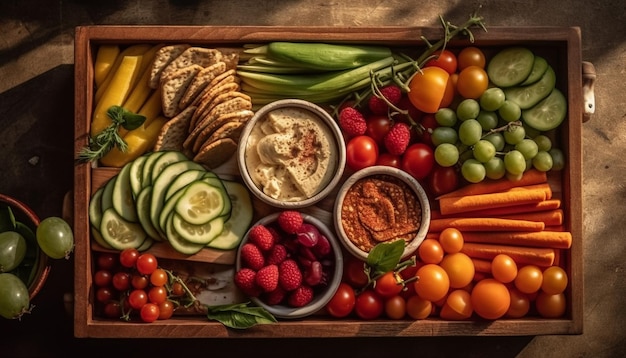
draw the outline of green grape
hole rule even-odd
[[[439,145],[435,148],[434,154],[435,160],[440,166],[445,167],[449,167],[454,165],[458,162],[459,158],[459,153],[458,149],[455,145],[448,143],[444,143]]]
[[[482,135],[482,128],[480,124],[477,120],[473,119],[468,119],[463,121],[459,127],[458,132],[460,141],[464,144],[470,146],[475,144],[481,139]]]
[[[524,139],[515,145],[515,149],[521,152],[526,160],[528,160],[534,158],[538,151],[538,147],[535,141],[531,139]]]
[[[516,103],[506,100],[505,101],[498,110],[498,114],[499,114],[501,118],[507,122],[512,122],[520,119],[521,115],[521,111],[520,107]]]
[[[551,155],[553,162],[552,170],[558,171],[563,169],[565,165],[565,158],[563,153],[561,149],[557,148],[552,148],[547,152]]]
[[[449,108],[440,108],[435,114],[435,119],[437,123],[441,126],[448,127],[453,127],[457,122],[457,117],[456,113],[453,109]]]
[[[484,165],[478,161],[474,159],[469,159],[462,163],[461,171],[462,175],[468,182],[472,183],[476,183],[480,182],[484,179],[486,175],[486,171]]]
[[[486,131],[496,128],[498,124],[498,117],[496,112],[490,111],[481,110],[478,115],[476,119],[480,123],[483,130]]]
[[[509,181],[511,181],[515,182],[521,180],[523,176],[523,172],[518,174],[514,174],[507,171],[505,175]]]
[[[26,254],[27,248],[27,244],[25,238],[20,234],[14,231],[7,231],[0,233],[0,272],[7,272],[13,270],[21,264]]]
[[[19,318],[30,309],[30,301],[28,288],[22,280],[12,273],[0,273],[0,316],[1,316],[7,319],[14,319]]]
[[[507,171],[515,175],[522,174],[526,169],[526,161],[522,153],[517,150],[512,150],[506,153],[503,160]]]
[[[503,90],[497,87],[491,87],[484,91],[479,100],[480,104],[482,108],[488,111],[495,111],[499,109],[505,101],[505,94]]]
[[[523,126],[526,132],[527,137],[532,138],[534,138],[542,133],[538,130],[526,124],[528,123],[524,122],[523,121]]]
[[[536,143],[538,147],[538,151],[549,151],[552,147],[551,139],[548,136],[544,135],[539,135],[533,138],[533,139]]]
[[[485,163],[494,158],[496,153],[496,149],[494,145],[489,141],[484,139],[478,141],[473,148],[473,154],[475,159],[482,163]]]
[[[432,131],[431,137],[432,143],[436,146],[440,144],[445,143],[455,144],[458,140],[458,136],[457,132],[454,128],[448,127],[442,126],[444,127],[437,127]]]
[[[520,142],[525,138],[525,129],[521,126],[513,126],[508,129],[509,130],[504,131],[503,135],[504,135],[505,142],[509,144],[515,145]]]
[[[495,155],[493,158],[483,164],[485,168],[486,173],[486,177],[492,179],[498,179],[502,178],[506,174],[506,170],[505,165],[503,159]]]
[[[456,112],[458,120],[464,121],[470,119],[476,119],[480,111],[480,105],[478,101],[474,99],[467,98],[460,102],[457,107]]]
[[[42,250],[50,257],[54,259],[61,259],[69,256],[74,247],[74,237],[71,228],[67,222],[61,218],[57,217],[48,217],[41,221],[36,231],[37,242]]]
[[[497,151],[499,152],[503,150],[505,146],[505,140],[503,134],[500,132],[496,132],[486,135],[483,139],[488,141],[492,143]]]
[[[551,155],[546,151],[539,151],[536,156],[532,159],[532,166],[536,169],[540,171],[544,171],[545,172],[551,170],[553,166],[553,160]]]

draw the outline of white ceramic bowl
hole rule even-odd
[[[28,245],[31,245],[37,252],[37,256],[33,267],[30,273],[30,280],[26,283],[29,290],[29,295],[31,300],[38,294],[43,287],[49,274],[50,268],[48,257],[38,246],[36,239],[36,230],[40,223],[40,219],[31,208],[19,200],[7,195],[0,194],[0,205],[8,205],[17,221],[25,225],[29,229],[33,236],[29,239],[27,237]]]
[[[284,209],[296,209],[314,205],[328,195],[340,182],[344,169],[346,160],[345,149],[345,142],[341,131],[337,124],[330,114],[322,108],[315,104],[307,101],[296,99],[286,99],[273,102],[262,107],[255,114],[247,123],[243,130],[240,138],[237,159],[240,172],[244,182],[253,194],[262,201],[272,206]],[[330,142],[331,156],[335,159],[333,165],[326,168],[329,172],[319,188],[310,196],[302,195],[299,199],[289,200],[267,194],[251,177],[248,164],[254,158],[258,160],[258,156],[248,152],[254,144],[254,140],[250,140],[254,128],[266,118],[267,114],[275,110],[289,108],[308,111],[320,120],[321,124],[326,127],[331,138]],[[284,191],[287,185],[275,185],[279,190]]]
[[[332,274],[328,279],[328,285],[321,291],[316,293],[312,301],[305,306],[296,308],[285,305],[269,305],[265,303],[258,297],[250,297],[250,300],[257,305],[264,308],[277,318],[294,319],[305,317],[313,314],[323,309],[333,296],[341,282],[343,270],[343,257],[341,247],[333,231],[320,220],[313,216],[303,213],[304,222],[314,225],[330,242],[334,258],[334,270]],[[260,225],[267,225],[276,221],[279,213],[273,213],[259,220],[251,226]],[[248,241],[248,233],[246,233],[239,247],[236,257],[236,271],[242,268],[240,248]]]
[[[370,247],[366,250],[359,247],[349,239],[343,225],[342,208],[347,194],[350,188],[357,182],[362,179],[370,177],[383,175],[393,177],[399,179],[407,185],[412,190],[416,197],[417,201],[421,207],[420,225],[414,237],[406,244],[402,257],[403,259],[413,254],[424,239],[428,231],[431,215],[428,197],[424,190],[417,180],[405,171],[389,166],[372,166],[358,171],[352,174],[344,183],[340,189],[335,204],[333,217],[335,229],[339,240],[349,253],[365,261],[369,253]]]

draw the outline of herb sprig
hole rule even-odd
[[[107,111],[107,115],[113,121],[110,125],[94,137],[89,137],[89,145],[81,150],[78,154],[77,162],[86,162],[95,161],[101,158],[116,146],[124,153],[128,150],[127,144],[119,133],[119,128],[122,127],[127,130],[132,130],[137,128],[143,124],[146,119],[145,116],[133,113],[118,105],[110,107]]]

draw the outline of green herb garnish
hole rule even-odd
[[[113,147],[117,146],[122,152],[126,152],[128,148],[127,144],[119,134],[119,128],[120,126],[128,130],[132,130],[137,128],[143,124],[146,119],[146,117],[127,110],[120,106],[111,106],[107,111],[108,116],[113,121],[107,128],[93,138],[89,138],[89,146],[82,149],[78,154],[78,162],[86,162],[98,160],[108,153]]]

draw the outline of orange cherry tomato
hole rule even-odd
[[[530,307],[530,300],[528,296],[520,291],[514,287],[509,288],[510,298],[510,306],[506,314],[506,317],[511,318],[520,318],[528,314]]]
[[[427,264],[439,264],[442,260],[444,256],[444,251],[440,243],[436,240],[431,238],[427,238],[422,242],[418,248],[418,256],[421,261]]]
[[[460,71],[457,83],[457,92],[463,97],[467,99],[478,99],[485,91],[488,88],[489,82],[488,76],[486,72],[483,68],[476,66],[470,66]]]
[[[439,236],[439,241],[445,253],[451,254],[459,252],[462,248],[464,243],[463,235],[458,229],[450,227],[442,230]]]
[[[500,318],[506,314],[510,306],[510,294],[508,288],[502,283],[492,278],[488,278],[480,281],[475,285],[471,293],[471,301],[474,311],[481,317],[485,319],[492,320]]]
[[[483,51],[478,48],[473,46],[463,48],[458,54],[457,57],[457,62],[458,70],[460,71],[470,66],[477,66],[481,68],[485,68],[486,63],[486,59]]]
[[[517,275],[518,272],[517,265],[513,259],[509,256],[505,254],[499,254],[492,259],[491,267],[491,271],[494,278],[503,283],[508,283],[513,281]]]
[[[541,287],[542,291],[543,291],[549,294],[556,294],[564,292],[567,286],[568,282],[568,277],[566,272],[561,267],[555,266],[551,266],[543,271],[543,279]]]
[[[418,278],[414,284],[417,295],[426,300],[433,301],[437,301],[445,297],[450,287],[450,281],[447,273],[441,266],[434,264],[427,264],[418,269],[416,275]]]
[[[543,278],[542,270],[538,267],[534,265],[528,265],[519,269],[517,276],[514,281],[514,286],[522,292],[527,294],[531,294],[536,292],[540,289],[542,284]]]
[[[401,295],[397,295],[386,299],[385,302],[385,315],[391,319],[402,319],[406,315],[406,311],[407,307],[406,300]]]
[[[446,91],[450,75],[447,71],[439,67],[432,66],[430,67],[425,67],[412,78],[409,84],[410,91],[408,93],[409,100],[417,109],[425,113],[435,113],[440,107]]]
[[[459,252],[445,255],[443,259],[439,265],[445,270],[449,278],[451,288],[462,288],[468,285],[474,277],[475,269],[474,265],[470,257],[464,253]]]
[[[448,296],[446,301],[441,310],[440,314],[441,318],[445,319],[454,320],[460,320],[470,318],[473,312],[473,308],[471,302],[471,297],[470,293],[462,289],[458,289],[451,292]]]
[[[406,302],[406,307],[407,315],[412,318],[417,320],[418,319],[424,319],[428,317],[432,313],[433,309],[432,303],[430,301],[423,299],[416,295],[415,295],[408,298]]]
[[[544,292],[539,292],[535,300],[535,307],[537,311],[542,317],[549,318],[556,318],[561,317],[565,313],[566,307],[566,299],[564,293],[554,294],[548,294]]]

